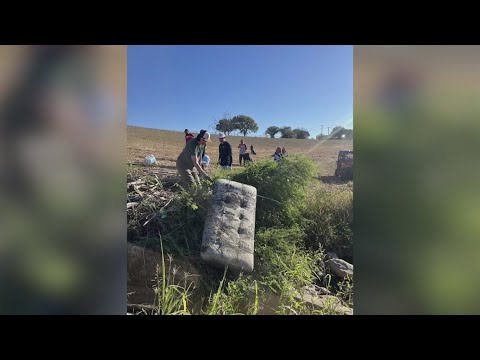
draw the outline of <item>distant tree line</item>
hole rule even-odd
[[[308,139],[310,136],[309,132],[305,129],[301,128],[297,128],[292,130],[292,128],[287,126],[281,127],[274,126],[270,126],[265,132],[266,135],[268,135],[272,138],[274,138],[277,133],[281,133],[281,138],[291,138],[304,139]]]
[[[226,133],[229,137],[233,132],[238,131],[245,136],[249,133],[253,133],[257,132],[259,128],[257,123],[252,117],[244,115],[237,115],[230,118],[226,116],[224,118],[220,119],[215,122],[215,130]],[[265,134],[271,138],[274,138],[276,134],[280,133],[282,138],[308,139],[310,137],[310,133],[305,128],[297,128],[293,129],[288,126],[279,127],[277,126],[271,126],[266,129]],[[329,139],[338,140],[342,139],[349,140],[353,140],[353,129],[346,129],[341,126],[335,126],[329,135],[321,134],[316,136],[316,140]]]
[[[287,126],[282,127],[274,126],[269,126],[265,132],[265,135],[270,136],[270,138],[274,138],[276,134],[280,133],[281,134],[280,138],[287,138],[308,139],[310,136],[309,132],[305,129],[301,128],[297,128],[292,130],[292,128]],[[329,135],[321,134],[317,135],[316,138],[317,140],[330,139],[337,140],[344,139],[349,140],[353,140],[353,129],[346,129],[341,126],[335,126]]]

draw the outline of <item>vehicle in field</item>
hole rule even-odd
[[[335,177],[339,177],[343,180],[348,180],[346,179],[353,180],[353,150],[341,150],[339,152],[337,162],[336,161],[337,166],[335,172]]]

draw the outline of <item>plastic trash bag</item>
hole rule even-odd
[[[208,166],[210,162],[210,157],[208,155],[204,155],[202,160],[202,164],[203,163],[205,167],[209,167]]]
[[[144,160],[144,164],[148,166],[155,165],[157,164],[157,161],[154,155],[150,154],[151,155],[146,156]]]

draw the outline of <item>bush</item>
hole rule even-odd
[[[296,155],[283,159],[278,162],[270,160],[259,161],[255,163],[248,164],[243,171],[230,174],[231,180],[254,186],[257,190],[256,223],[257,229],[275,227],[289,227],[295,224],[302,222],[302,217],[301,210],[305,204],[306,192],[307,186],[315,174],[315,168],[313,162],[309,159],[302,155]]]

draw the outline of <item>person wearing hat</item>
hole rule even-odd
[[[233,161],[233,154],[231,145],[225,139],[225,135],[222,131],[218,135],[218,137],[220,142],[219,147],[219,158],[218,162],[222,168],[227,170],[231,170],[232,165]]]
[[[177,158],[176,165],[178,171],[181,177],[181,181],[183,186],[187,187],[193,184],[200,185],[201,183],[199,178],[199,174],[205,178],[211,180],[210,176],[206,173],[202,167],[202,160],[205,154],[207,142],[210,142],[210,133],[205,130],[201,130],[197,137],[187,142],[184,148]]]
[[[194,135],[191,133],[190,133],[188,129],[186,129],[184,130],[185,136],[185,142],[187,143],[194,138]]]

